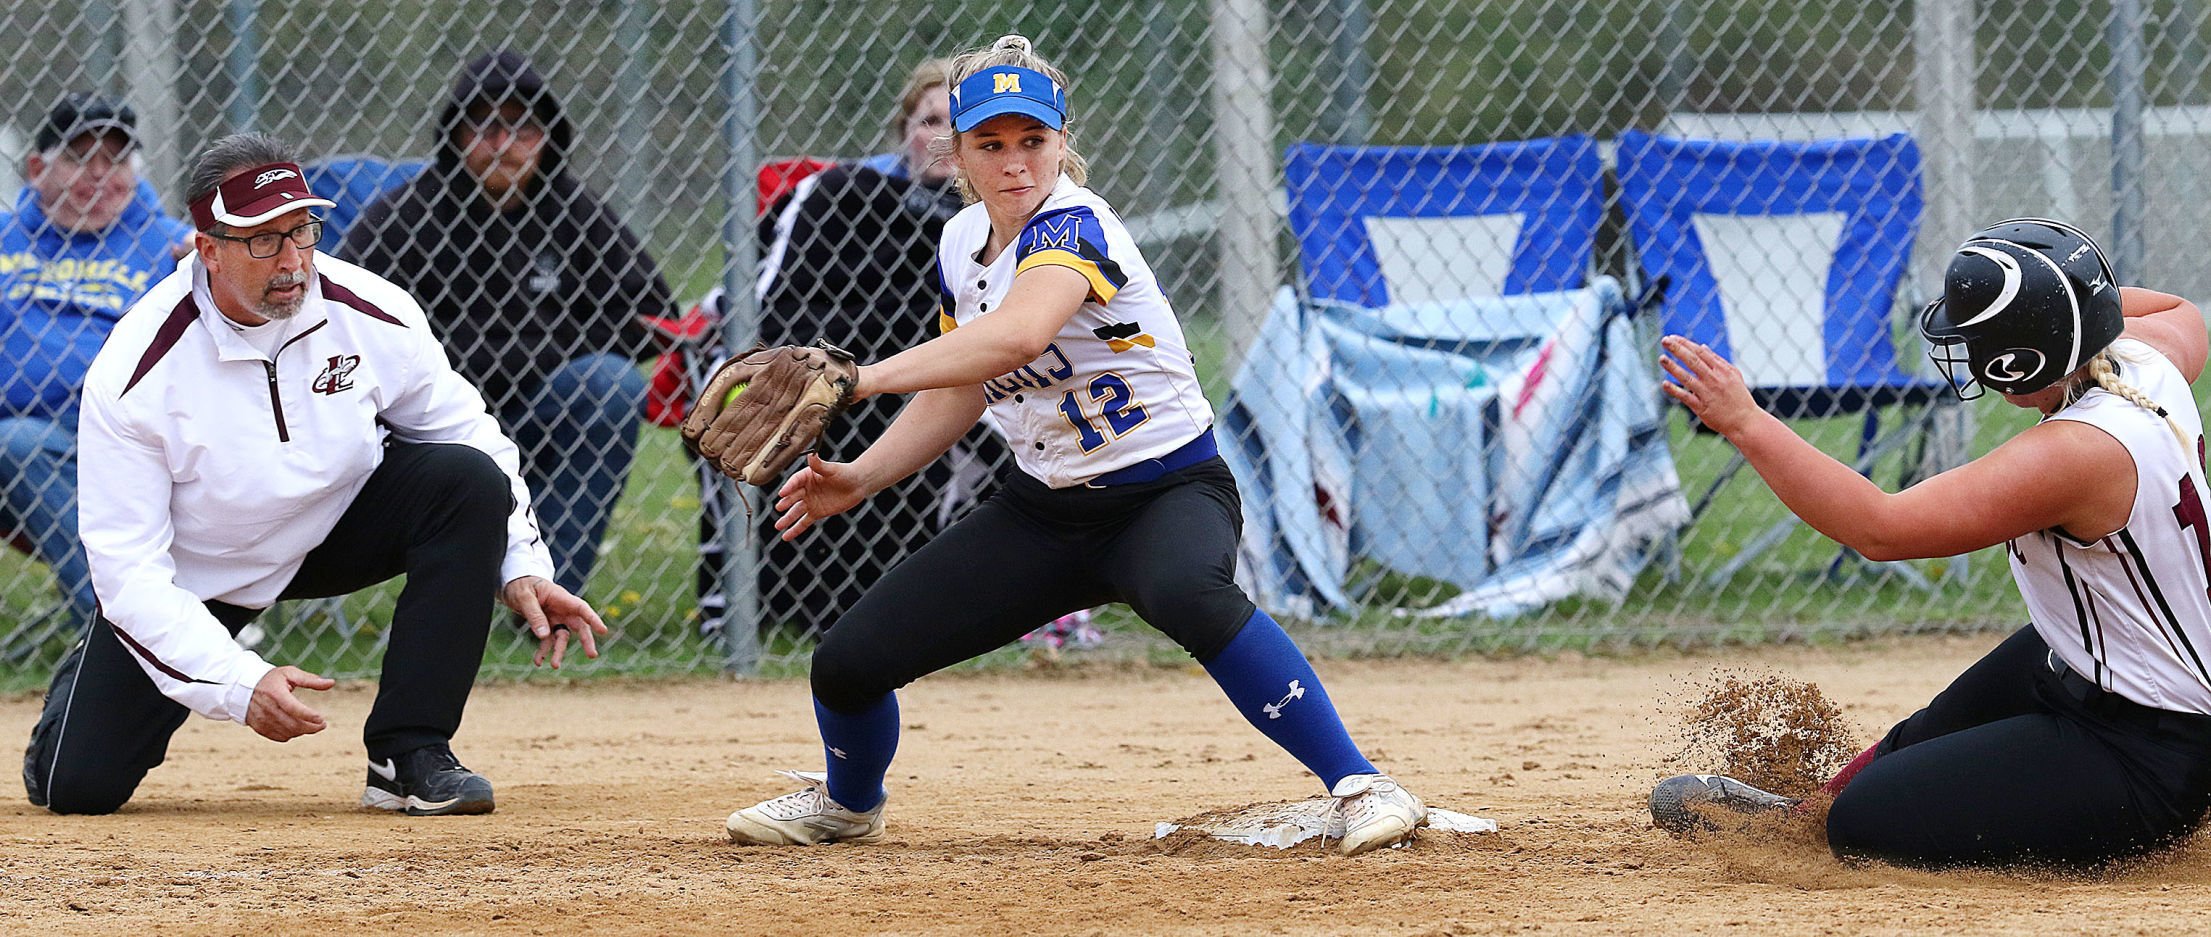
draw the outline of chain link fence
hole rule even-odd
[[[300,144],[340,203],[324,247],[413,286],[460,364],[531,453],[542,519],[618,635],[597,671],[788,673],[856,590],[986,492],[1004,449],[979,429],[942,465],[797,547],[776,546],[663,425],[725,339],[834,340],[874,357],[927,338],[935,322],[930,237],[957,203],[906,148],[933,127],[900,94],[920,63],[1020,31],[1072,76],[1073,117],[1098,191],[1117,205],[1183,318],[1246,493],[1245,584],[1324,653],[1397,654],[2006,626],[2023,618],[1999,553],[1912,564],[1867,564],[1809,532],[1654,391],[1654,335],[1679,328],[1721,341],[1800,431],[1891,487],[1983,451],[2030,421],[2000,404],[1944,405],[1907,319],[1936,289],[1949,245],[2001,216],[2050,214],[2100,234],[2125,280],[2201,298],[2211,129],[2200,0],[2099,3],[1353,0],[1140,0],[1024,8],[974,2],[422,2],[281,4],[236,0],[87,0],[0,5],[0,187],[23,186],[0,261],[10,379],[4,498],[14,547],[0,556],[0,670],[9,685],[38,686],[81,625],[82,574],[70,572],[68,350],[98,346],[125,291],[151,281],[86,262],[127,247],[27,219],[66,168],[98,175],[85,153],[38,151],[36,129],[64,91],[97,89],[133,106],[142,147],[128,169],[161,209],[179,216],[189,154],[224,133],[257,128]],[[344,675],[373,675],[394,585],[341,601],[280,606],[246,635],[272,657]],[[571,182],[520,189],[547,230],[512,221],[469,144],[527,139],[546,147],[535,171]],[[506,49],[543,76],[543,92],[454,91],[465,62]],[[1106,610],[1103,653],[1162,649],[1125,611]],[[849,457],[892,415],[862,412],[828,446]],[[529,674],[527,647],[500,636],[486,673]],[[1077,622],[1035,644],[1093,643]]]

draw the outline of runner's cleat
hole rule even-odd
[[[1713,831],[1719,828],[1707,813],[1715,807],[1746,816],[1785,811],[1797,805],[1798,800],[1767,792],[1726,776],[1694,774],[1677,776],[1661,782],[1651,793],[1649,803],[1653,821],[1656,826],[1677,834],[1685,834],[1694,831]]]

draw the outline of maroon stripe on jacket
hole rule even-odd
[[[127,394],[181,339],[184,333],[198,317],[198,311],[192,296],[188,292],[172,310],[168,317],[158,329],[152,342],[138,362],[122,393]]]
[[[166,675],[181,682],[213,685],[215,681],[193,678],[179,671],[156,657],[142,645],[121,629],[109,622],[111,629],[116,636],[139,656]]]
[[[318,273],[318,280],[323,296],[327,299],[342,303],[376,319],[405,328],[405,323],[376,306],[349,289],[335,282],[325,275]]]

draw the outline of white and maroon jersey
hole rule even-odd
[[[1019,273],[1040,266],[1061,265],[1082,273],[1092,284],[1087,300],[1037,360],[982,385],[992,418],[1012,444],[1019,468],[1053,488],[1065,488],[1174,451],[1213,426],[1213,413],[1197,381],[1191,354],[1173,308],[1114,210],[1093,192],[1063,176],[1009,249],[986,265],[977,260],[992,234],[985,207],[973,204],[946,223],[940,246],[938,272],[944,297],[939,327],[946,332],[997,309]]]
[[[2137,485],[2132,511],[2124,527],[2093,542],[2082,542],[2056,528],[2013,539],[2007,548],[2013,572],[2039,634],[2067,666],[2106,689],[2144,705],[2182,712],[2211,713],[2211,571],[2211,526],[2207,526],[2201,418],[2186,380],[2168,358],[2140,341],[2124,338],[2114,344],[2119,378],[2163,407],[2190,442],[2184,447],[2158,415],[2099,388],[2049,418],[2084,422],[2108,433],[2126,447],[2136,466]]]

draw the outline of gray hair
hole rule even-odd
[[[185,197],[187,204],[196,202],[213,192],[225,178],[241,170],[276,162],[298,162],[298,150],[293,145],[272,136],[254,131],[226,136],[217,140],[194,158],[188,170]]]

